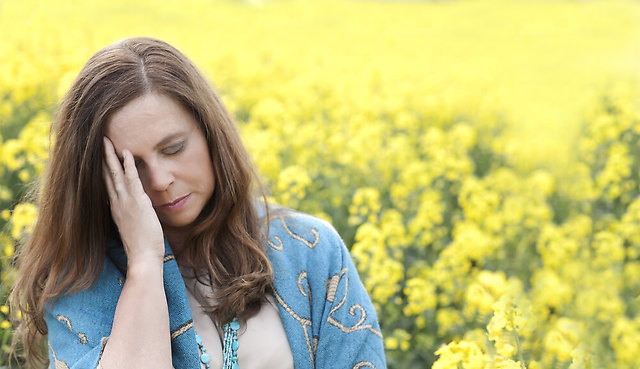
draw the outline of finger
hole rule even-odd
[[[112,180],[114,187],[116,195],[120,194],[125,192],[126,190],[123,180],[124,175],[122,166],[116,154],[115,149],[111,141],[106,137],[104,137],[105,153],[105,158],[110,176]]]
[[[125,149],[123,152],[124,161],[123,159],[124,175],[128,186],[131,190],[140,191],[144,191],[139,176],[132,153],[130,151]]]
[[[104,181],[106,186],[108,195],[110,200],[113,200],[117,198],[112,178],[108,169],[105,161],[103,161],[103,165],[102,168]]]

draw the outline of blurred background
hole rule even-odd
[[[390,368],[638,368],[640,347],[640,175],[640,2],[631,0],[555,1],[551,0],[387,1],[123,1],[70,0],[66,1],[0,0],[0,254],[0,296],[4,301],[16,273],[11,260],[20,239],[28,235],[38,207],[21,199],[43,170],[49,148],[49,123],[56,105],[86,60],[100,48],[125,37],[140,35],[158,37],[176,46],[205,71],[236,120],[274,201],[330,220],[344,238],[378,311]],[[7,304],[0,305],[0,364],[4,366],[13,329]]]

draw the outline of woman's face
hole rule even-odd
[[[165,229],[178,229],[188,225],[196,219],[212,195],[215,187],[213,169],[206,140],[194,117],[183,106],[166,96],[149,93],[133,100],[113,114],[107,124],[106,135],[112,142],[118,155],[122,161],[122,150],[127,149],[133,154],[140,179],[144,189],[151,201],[161,223]]]

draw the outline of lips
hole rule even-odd
[[[185,203],[186,203],[190,196],[190,194],[189,194],[182,196],[169,203],[164,204],[159,207],[160,209],[167,210],[177,210],[183,207]]]

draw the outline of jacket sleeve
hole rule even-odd
[[[326,255],[330,262],[330,275],[326,282],[326,294],[324,300],[323,321],[320,328],[316,358],[316,369],[335,368],[339,367],[352,369],[369,368],[381,369],[386,368],[386,363],[382,336],[375,309],[359,277],[358,273],[347,249],[342,240],[333,227],[328,225],[324,239],[330,244],[330,252]]]
[[[274,274],[274,291],[281,317],[293,356],[296,369],[385,369],[386,365],[382,336],[374,307],[360,279],[347,249],[339,235],[329,223],[307,214],[292,212],[284,215],[273,216],[270,223],[267,253],[272,263]]]

